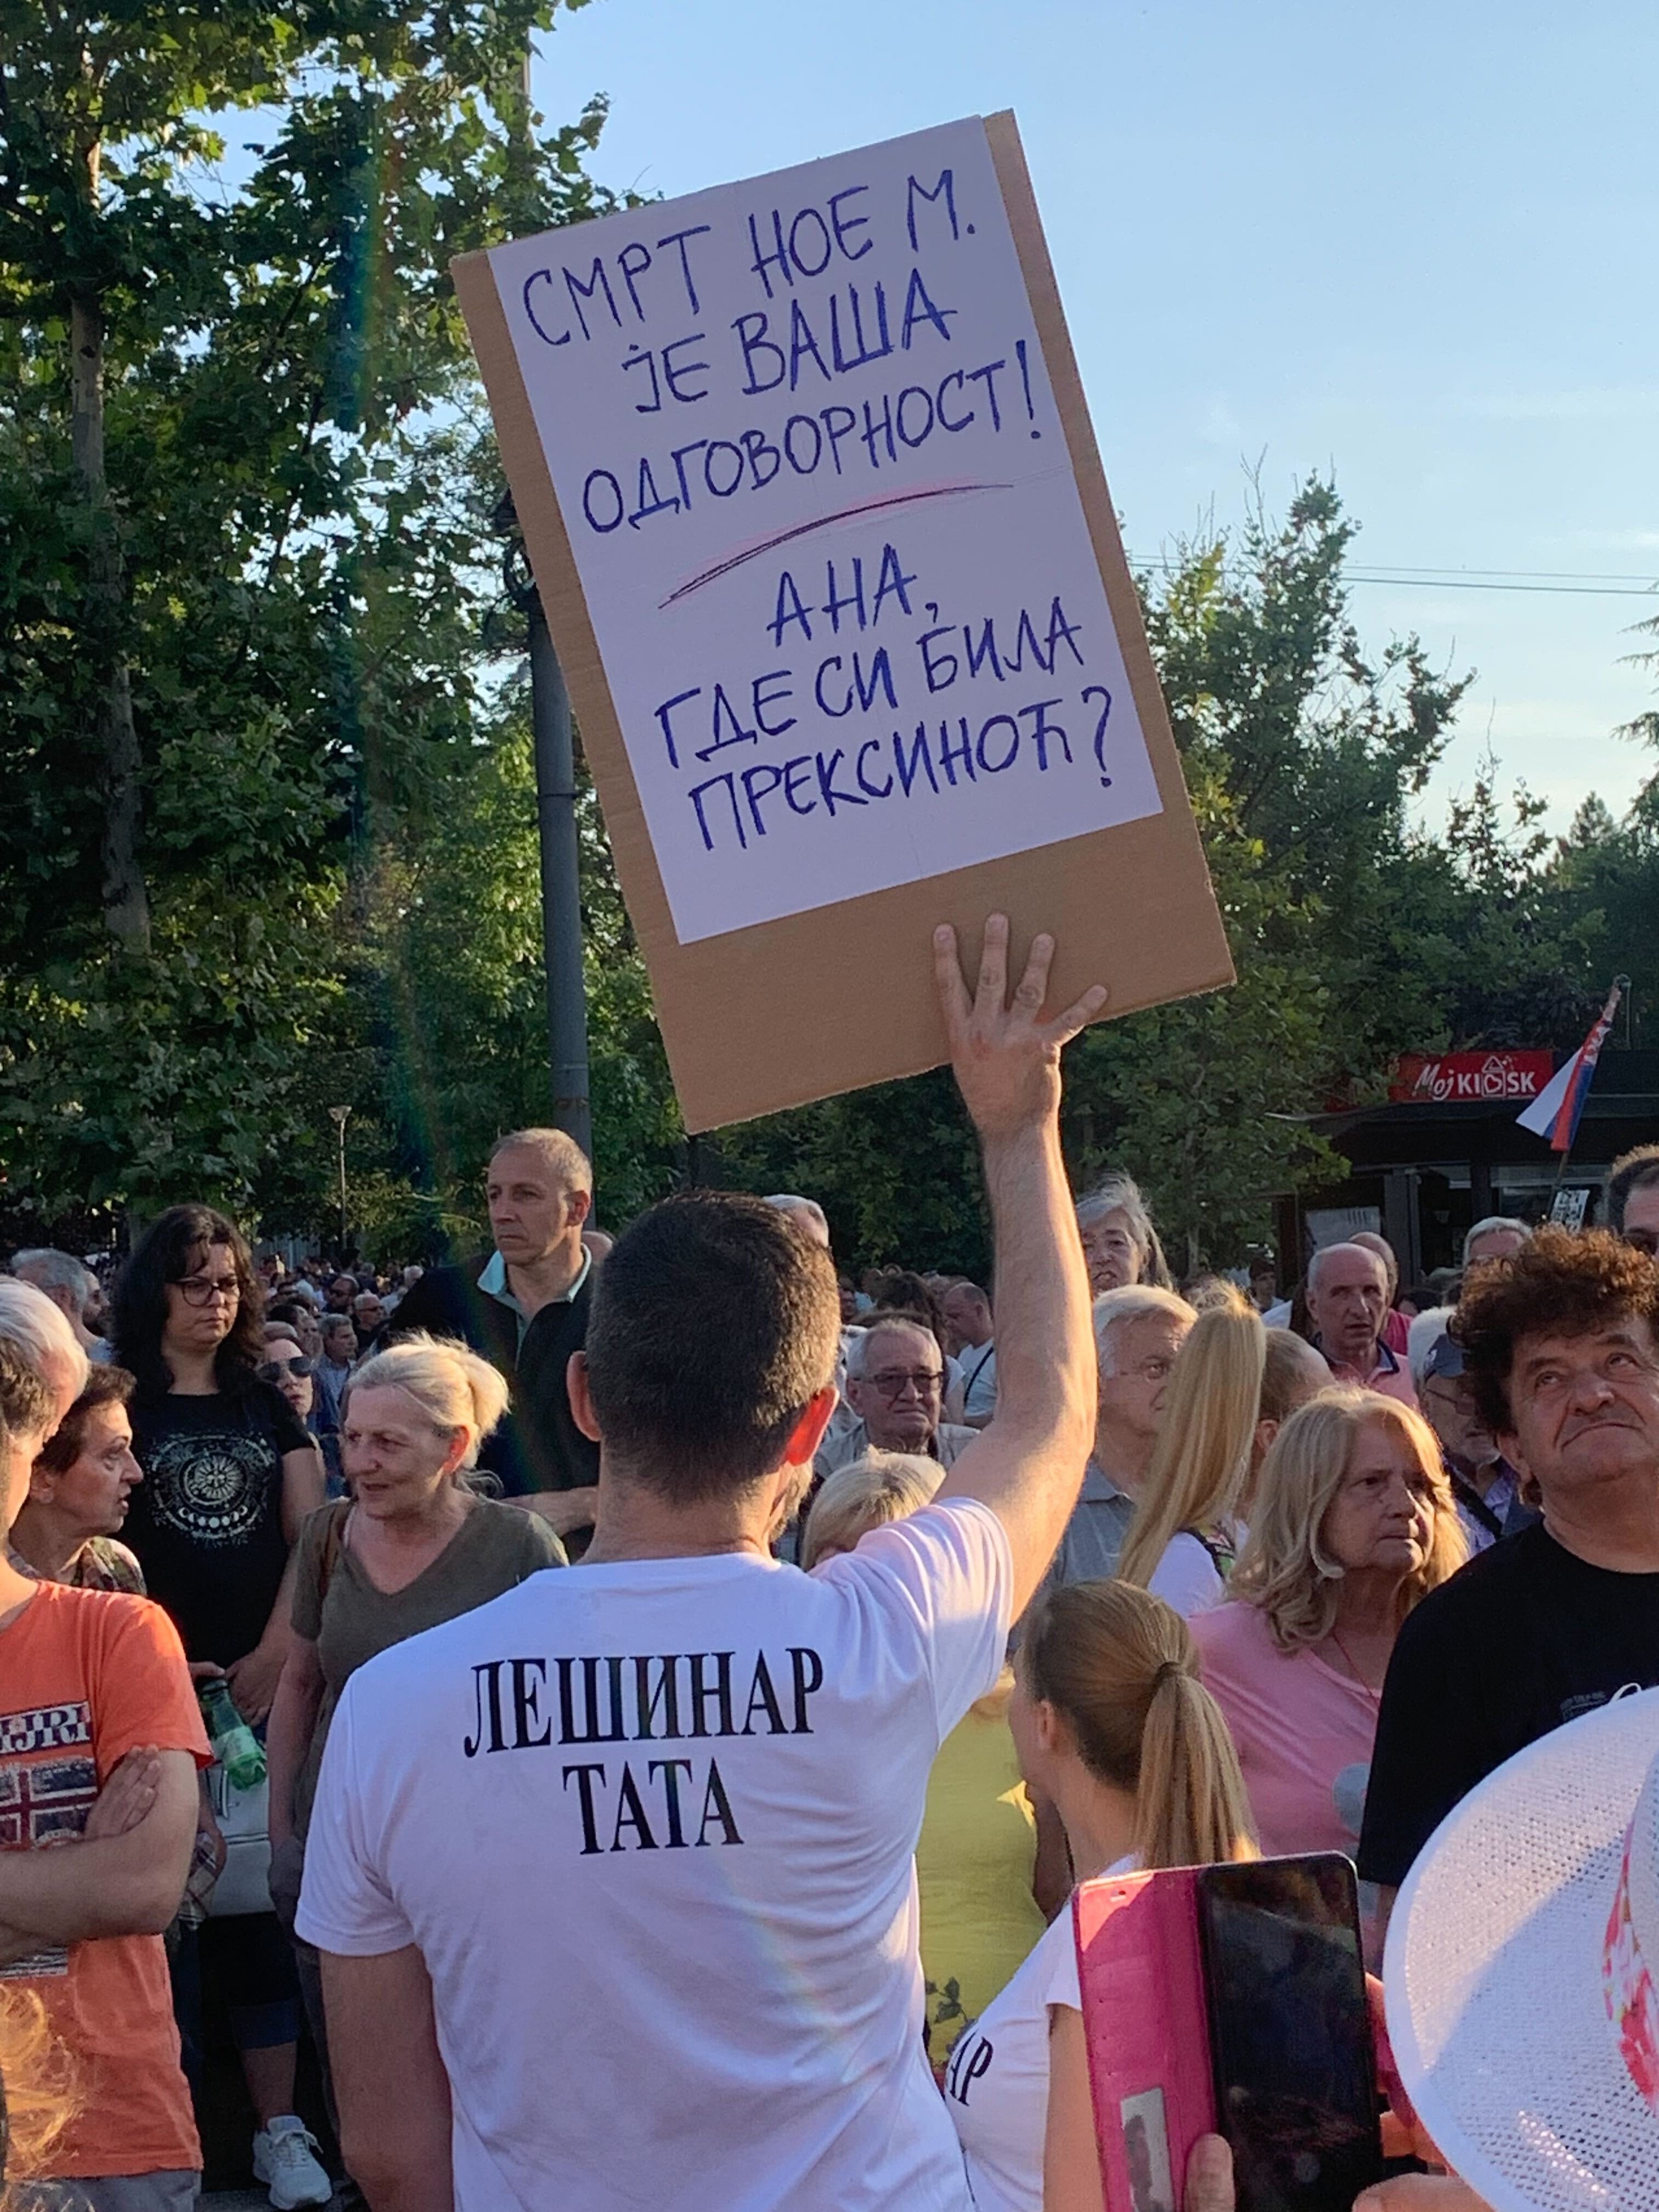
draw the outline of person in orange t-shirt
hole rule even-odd
[[[0,1546],[0,1979],[18,1981],[42,1999],[52,2033],[75,2063],[76,2114],[52,2151],[51,2175],[31,2203],[88,2212],[184,2212],[196,2203],[201,2157],[175,2027],[162,1935],[182,1896],[196,1826],[198,1767],[210,1763],[209,1747],[176,1631],[160,1607],[136,1596],[28,1580],[9,1564]],[[27,1491],[29,1468],[58,1411],[13,1346],[0,1340],[0,1528],[9,1528]]]

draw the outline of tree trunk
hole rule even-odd
[[[104,318],[101,300],[92,292],[76,289],[70,298],[71,447],[74,468],[94,527],[89,567],[91,629],[101,680],[96,710],[96,739],[103,769],[102,905],[106,926],[119,944],[131,951],[147,948],[149,932],[149,901],[138,854],[139,750],[132,709],[131,680],[120,637],[126,586],[116,522],[108,498],[104,445]],[[100,149],[95,138],[83,150],[82,187],[95,211]]]

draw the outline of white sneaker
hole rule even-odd
[[[253,2138],[252,2160],[255,2178],[268,2187],[270,2203],[281,2212],[295,2212],[295,2208],[328,2205],[333,2195],[332,2184],[316,2155],[320,2146],[296,2115],[278,2116]]]

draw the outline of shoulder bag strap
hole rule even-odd
[[[352,1510],[352,1500],[342,1498],[332,1502],[319,1551],[318,1570],[319,1613],[325,1600],[333,1573],[343,1547],[346,1526]]]

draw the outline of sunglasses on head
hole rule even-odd
[[[311,1358],[301,1356],[281,1360],[268,1360],[259,1364],[256,1370],[258,1379],[270,1382],[279,1382],[285,1374],[301,1377],[312,1376],[315,1370],[315,1364]]]

